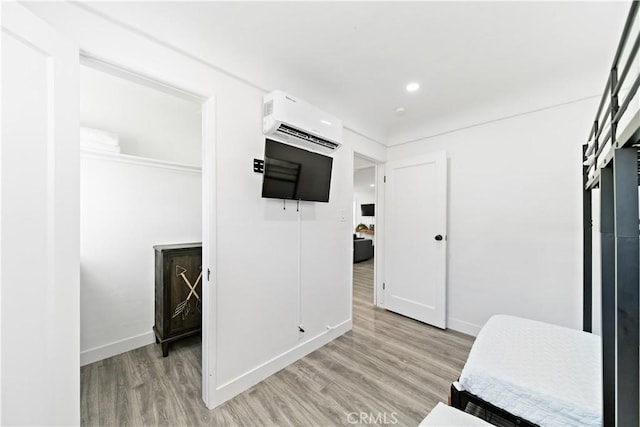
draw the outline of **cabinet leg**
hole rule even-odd
[[[157,344],[161,343],[160,342],[157,336],[155,336],[155,343]]]
[[[162,346],[162,351],[163,357],[168,357],[169,347],[169,343],[167,342],[165,342],[161,344]]]

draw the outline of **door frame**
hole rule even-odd
[[[5,305],[0,304],[0,311],[11,320],[16,313],[7,312],[9,297],[22,299],[21,306],[27,305],[34,314],[26,325],[15,321],[3,331],[0,341],[1,352],[0,377],[3,391],[0,395],[0,424],[37,424],[63,425],[80,423],[79,320],[79,205],[79,159],[74,147],[78,140],[78,113],[76,108],[78,68],[77,59],[78,45],[18,2],[1,3],[0,42],[4,48],[12,43],[16,49],[8,49],[0,62],[27,59],[32,72],[29,81],[20,81],[19,85],[39,80],[37,107],[41,113],[27,121],[17,120],[17,134],[13,128],[0,136],[0,168],[6,180],[0,188],[1,219],[0,234],[7,245],[0,257],[0,286]],[[1,102],[13,106],[5,110],[12,115],[34,105],[34,100],[19,87],[19,92],[3,92]],[[34,242],[22,233],[27,227],[38,231]],[[22,129],[33,126],[36,132],[23,138]],[[19,80],[14,70],[5,69],[8,78]],[[28,346],[15,347],[17,341],[31,342]],[[16,154],[14,147],[29,148]],[[14,261],[25,258],[26,264]],[[28,214],[32,211],[37,213],[34,218]],[[35,293],[39,298],[28,300]],[[20,185],[26,181],[32,185]]]
[[[216,164],[215,160],[216,146],[216,95],[205,95],[193,92],[182,88],[178,85],[149,76],[132,68],[122,66],[103,58],[98,57],[84,50],[80,50],[79,61],[80,66],[86,66],[197,103],[202,106],[201,121],[202,134],[201,139],[201,169],[202,188],[201,199],[202,223],[202,269],[203,275],[202,304],[202,399],[210,409],[213,404],[216,387],[215,366],[215,358],[217,346],[215,308],[217,304],[217,294],[214,286],[216,275],[217,238],[216,233]]]
[[[377,159],[354,150],[352,158],[358,157],[366,160],[374,164],[375,172],[375,194],[374,198],[376,206],[375,243],[376,241],[374,256],[374,271],[373,306],[384,307],[383,302],[383,290],[384,242],[384,184],[385,168],[384,170],[385,161]],[[351,261],[352,268],[351,281],[351,288],[353,293],[353,261]],[[352,192],[352,201],[355,194],[355,189]],[[352,179],[354,179],[355,171],[354,168]],[[352,300],[351,306],[354,304]]]

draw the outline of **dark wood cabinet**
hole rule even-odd
[[[155,324],[153,328],[157,343],[161,343],[163,356],[167,357],[170,342],[199,333],[201,329],[202,293],[202,247],[201,243],[161,245],[154,246],[155,254]]]

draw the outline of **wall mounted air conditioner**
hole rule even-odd
[[[340,120],[299,99],[280,91],[273,91],[263,97],[263,133],[276,140],[311,150],[331,154],[342,145],[342,124]]]

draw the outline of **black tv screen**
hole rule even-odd
[[[269,198],[288,199],[310,201],[325,202],[329,201],[332,166],[333,158],[267,139],[265,145],[264,176],[263,175],[262,197]]]
[[[375,204],[362,204],[361,207],[361,216],[364,216],[371,217],[375,216]]]

